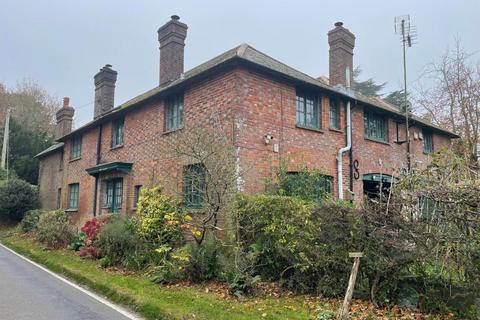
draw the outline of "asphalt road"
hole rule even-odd
[[[23,259],[1,246],[0,247],[0,320],[57,320],[121,320],[132,319],[74,287],[70,285]]]

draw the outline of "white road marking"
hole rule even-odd
[[[128,318],[134,320],[142,320],[142,319],[130,312],[125,309],[114,304],[110,302],[104,298],[78,285],[55,273],[51,271],[39,264],[18,253],[4,245],[0,243],[0,246],[19,257],[33,265],[49,274],[80,291],[86,294],[101,303],[113,309]]]

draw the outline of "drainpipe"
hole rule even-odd
[[[343,154],[351,149],[351,107],[350,98],[347,102],[346,119],[346,126],[347,142],[346,146],[338,150],[337,157],[336,156],[337,162],[337,173],[338,193],[338,197],[340,200],[344,200],[343,185]],[[347,93],[350,93],[350,70],[348,67],[346,70],[346,83]]]
[[[96,165],[100,164],[101,158],[101,152],[102,132],[103,127],[101,123],[99,126],[97,145],[96,152]],[[95,177],[94,195],[93,202],[93,216],[96,217],[97,213],[97,203],[98,187],[99,175],[98,173]]]

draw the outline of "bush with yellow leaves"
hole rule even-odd
[[[170,252],[171,249],[180,247],[185,241],[182,231],[186,226],[186,222],[191,219],[176,200],[162,193],[162,187],[157,185],[150,188],[143,188],[141,192],[137,208],[137,228],[139,234],[143,239],[150,250],[153,260],[160,262],[165,259],[165,254]],[[165,247],[169,249],[165,253]]]

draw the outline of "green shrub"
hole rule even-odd
[[[185,247],[173,249],[167,245],[164,245],[156,249],[156,251],[162,259],[154,265],[150,266],[150,268],[147,273],[151,282],[162,284],[174,282],[185,278],[185,267],[189,261],[189,257],[187,251]]]
[[[26,212],[23,218],[20,223],[20,227],[23,233],[24,232],[25,233],[30,232],[36,230],[37,226],[40,216],[46,212],[45,210],[36,209],[34,210],[30,210]]]
[[[0,182],[0,215],[4,218],[20,222],[27,211],[35,209],[39,207],[38,193],[36,187],[23,180],[17,179],[11,179]]]
[[[85,242],[87,239],[88,238],[86,233],[85,232],[81,232],[76,235],[68,246],[67,248],[70,250],[77,251],[79,251],[85,244]]]
[[[347,254],[363,245],[356,242],[360,229],[360,222],[354,210],[347,206],[338,204],[326,204],[316,207],[312,203],[294,197],[257,195],[255,196],[240,196],[237,201],[236,224],[239,228],[238,233],[238,239],[244,250],[257,254],[258,259],[256,271],[264,277],[273,280],[278,280],[280,284],[296,291],[320,293],[325,296],[339,296],[343,294],[345,284],[348,280],[351,264]]]
[[[162,188],[158,186],[150,188],[142,188],[137,208],[137,216],[138,222],[137,229],[140,236],[147,246],[152,260],[157,260],[160,264],[163,258],[161,254],[158,254],[157,249],[165,245],[172,248],[181,246],[184,242],[184,238],[182,232],[182,226],[185,224],[186,214],[181,208],[178,202],[168,196],[162,194]]]
[[[106,224],[102,227],[97,235],[93,245],[100,250],[102,257],[102,266],[111,266],[120,265],[131,268],[138,269],[144,264],[142,243],[135,231],[135,226],[131,219],[118,218]]]
[[[75,231],[73,226],[69,222],[68,217],[64,211],[59,210],[55,211],[51,211],[47,212],[40,216],[37,226],[37,240],[42,244],[50,248],[54,249],[63,248],[67,246],[72,240],[75,235]]]
[[[219,243],[215,236],[210,235],[199,245],[196,243],[190,243],[185,246],[189,256],[189,263],[185,266],[185,271],[187,279],[194,282],[210,280],[216,277],[220,268],[218,256],[221,252],[221,248]]]

